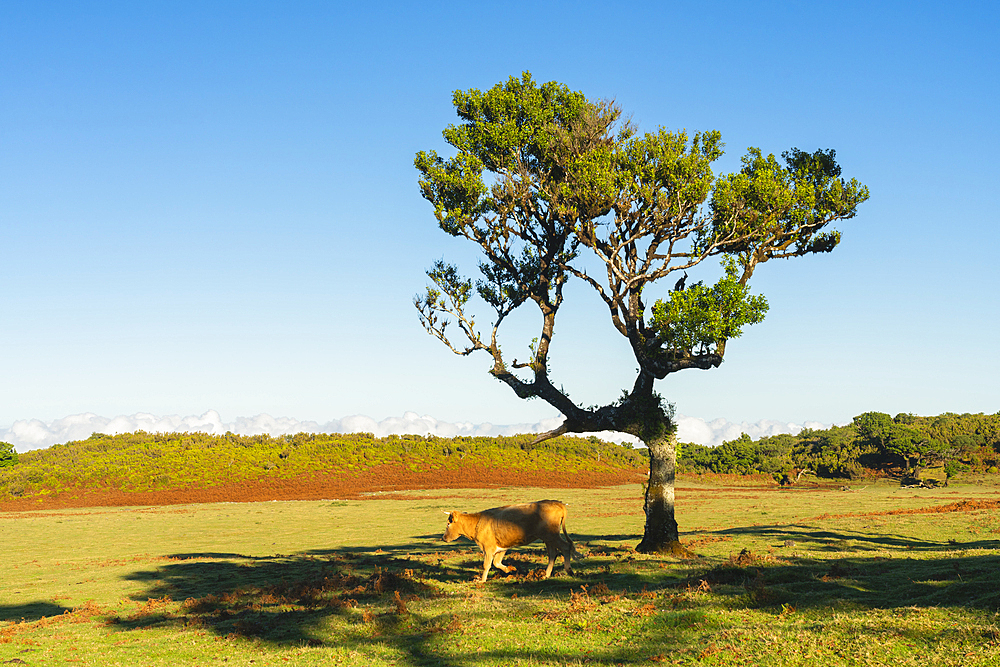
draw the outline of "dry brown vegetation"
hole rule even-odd
[[[430,489],[459,489],[509,487],[582,488],[613,486],[641,481],[644,477],[638,469],[608,468],[604,470],[585,470],[570,472],[497,468],[471,465],[458,468],[420,471],[412,471],[401,465],[379,465],[357,473],[312,473],[289,479],[271,478],[205,488],[170,489],[157,491],[126,491],[110,488],[73,489],[48,495],[0,501],[0,511],[22,511],[90,507],[182,505],[202,503],[374,498],[381,492]],[[391,498],[400,499],[400,494],[392,493]]]

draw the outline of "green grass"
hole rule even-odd
[[[710,487],[682,482],[677,493],[682,538],[699,557],[687,560],[663,559],[633,552],[642,530],[641,489],[635,486],[590,490],[513,489],[409,492],[405,501],[387,493],[370,500],[251,503],[51,511],[0,515],[0,663],[35,665],[542,665],[627,664],[782,665],[1000,665],[1000,514],[995,509],[921,513],[962,500],[996,500],[996,488],[974,485],[916,492],[878,483],[857,491]],[[510,552],[517,574],[492,573],[486,585],[475,582],[482,558],[471,542],[441,543],[445,510],[471,510],[550,496],[569,502],[569,530],[586,558],[574,564],[575,575],[539,580],[545,553],[537,544]]]

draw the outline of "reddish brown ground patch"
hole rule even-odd
[[[0,502],[0,511],[32,511],[82,507],[153,506],[223,502],[254,502],[278,500],[303,500],[380,498],[369,494],[406,490],[513,487],[586,488],[644,482],[645,475],[637,471],[611,468],[576,472],[532,471],[469,466],[455,469],[441,469],[416,472],[399,465],[381,465],[356,473],[310,475],[289,479],[268,478],[206,488],[177,489],[147,492],[128,492],[115,489],[77,489],[49,495]],[[391,498],[406,497],[392,493]]]
[[[958,512],[966,512],[984,510],[994,510],[1000,508],[1000,501],[988,500],[977,500],[973,499],[954,502],[947,504],[921,508],[901,509],[873,512],[838,514],[828,514],[820,515],[817,519],[857,518],[861,517],[924,514],[932,514]]]

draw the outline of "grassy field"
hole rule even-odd
[[[0,664],[33,665],[478,665],[690,664],[723,665],[1000,665],[1000,494],[995,487],[970,485],[915,491],[884,483],[855,489],[723,487],[681,481],[677,494],[683,540],[698,556],[684,561],[644,556],[632,551],[642,532],[641,488],[441,490],[377,494],[366,499],[83,509],[0,514]],[[569,530],[585,557],[574,565],[575,575],[539,580],[546,558],[539,544],[513,551],[506,561],[519,569],[515,575],[493,571],[486,585],[475,582],[482,559],[472,542],[440,543],[447,509],[471,510],[552,496],[570,504]]]

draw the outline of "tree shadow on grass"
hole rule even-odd
[[[847,556],[831,559],[784,558],[757,554],[745,550],[728,561],[709,569],[695,578],[707,583],[716,594],[732,597],[749,608],[779,608],[785,605],[801,608],[830,608],[847,603],[858,608],[885,609],[908,607],[949,607],[991,611],[1000,610],[1000,554],[969,555],[941,558]]]
[[[463,580],[459,570],[441,567],[435,558],[417,559],[385,553],[365,553],[333,548],[325,552],[249,559],[229,554],[216,554],[222,558],[209,558],[204,555],[178,554],[165,564],[128,575],[127,579],[148,583],[144,591],[133,598],[140,606],[132,613],[110,618],[110,627],[122,631],[160,627],[204,629],[226,639],[248,639],[274,645],[336,646],[363,652],[386,646],[397,648],[413,665],[455,665],[431,645],[435,636],[454,631],[455,614],[421,614],[411,608],[444,595],[439,584]]]
[[[252,559],[179,558],[126,576],[129,580],[145,582],[148,587],[133,598],[139,606],[134,612],[110,619],[110,627],[119,631],[174,627],[207,631],[226,639],[248,639],[276,646],[287,645],[333,646],[370,654],[390,648],[402,653],[405,664],[453,667],[480,663],[483,658],[519,660],[534,657],[560,661],[587,658],[594,664],[639,663],[642,659],[610,650],[604,657],[550,646],[543,651],[493,650],[457,657],[441,646],[462,633],[464,626],[490,627],[496,613],[493,603],[475,610],[462,603],[442,606],[420,604],[447,596],[442,584],[458,584],[471,596],[518,598],[540,604],[557,599],[565,607],[568,590],[581,588],[591,581],[586,572],[583,577],[569,577],[560,572],[550,580],[541,580],[546,560],[544,547],[513,553],[508,561],[519,568],[516,574],[493,573],[485,585],[475,581],[481,572],[482,558],[465,548],[443,568],[434,554],[421,558],[333,549],[321,555],[315,553]],[[622,588],[642,589],[639,575],[618,581]]]
[[[845,602],[869,609],[908,607],[950,607],[992,611],[1000,610],[1000,546],[1000,540],[934,541],[893,534],[875,534],[850,530],[819,530],[806,525],[743,526],[697,534],[723,537],[746,536],[775,540],[778,548],[761,555],[744,551],[731,554],[728,561],[695,559],[684,562],[664,559],[674,564],[662,572],[649,571],[643,576],[622,577],[616,570],[608,578],[623,587],[647,586],[659,589],[692,588],[704,581],[717,594],[734,599],[733,604],[778,609],[785,605],[830,609]],[[614,558],[625,567],[636,555],[638,563],[651,562],[626,546],[612,547],[596,546],[591,552]],[[675,576],[678,570],[686,571],[682,576]]]
[[[66,607],[46,601],[33,601],[19,604],[10,604],[0,605],[0,622],[7,621],[36,621],[48,617],[60,615],[71,610]]]
[[[818,550],[835,551],[843,550],[843,543],[849,541],[852,547],[858,550],[894,550],[903,549],[917,551],[963,550],[978,549],[1000,549],[1000,540],[982,540],[963,542],[952,541],[946,542],[924,540],[906,536],[889,534],[872,534],[868,532],[841,529],[837,531],[815,529],[814,527],[798,524],[783,524],[779,525],[738,527],[715,531],[699,532],[700,535],[735,536],[754,536],[772,539],[780,542],[789,540],[804,546],[810,546]]]
[[[471,594],[485,593],[508,597],[547,599],[585,583],[589,579],[564,575],[559,562],[554,578],[544,581],[545,550],[541,543],[514,551],[506,560],[518,570],[510,575],[494,570],[486,585],[478,584],[483,556],[472,542],[451,543],[432,542],[419,536],[409,543],[382,548],[333,548],[286,556],[248,556],[234,553],[196,552],[171,554],[151,568],[131,572],[125,579],[145,583],[143,591],[132,597],[138,608],[111,618],[109,626],[121,631],[158,627],[203,629],[222,637],[251,639],[277,645],[322,645],[333,640],[338,645],[360,649],[371,644],[394,644],[417,664],[451,664],[429,647],[436,636],[454,631],[457,617],[453,612],[421,614],[415,608],[429,608],[421,603],[443,597],[447,585],[468,586]],[[627,575],[617,583],[624,588],[645,586],[640,577]]]
[[[723,590],[743,598],[748,606],[772,606],[823,607],[846,602],[873,609],[918,606],[960,607],[993,611],[1000,609],[1000,555],[979,552],[1000,550],[1000,540],[985,540],[940,542],[895,534],[875,534],[847,529],[825,530],[801,524],[737,527],[698,534],[729,537],[753,537],[773,540],[777,547],[766,554],[754,554],[746,550],[730,556],[729,561],[711,567],[700,577],[707,582],[723,584]]]
[[[1000,609],[1000,555],[967,553],[951,557],[934,557],[928,550],[943,545],[893,536],[871,539],[899,553],[890,558],[857,551],[811,558],[784,552],[759,555],[743,552],[723,561],[657,559],[637,555],[628,545],[593,546],[591,558],[574,564],[575,576],[563,575],[559,561],[553,580],[540,579],[546,560],[542,546],[514,550],[505,561],[518,567],[515,574],[492,572],[486,585],[477,583],[483,559],[474,543],[442,544],[416,535],[411,543],[374,549],[335,548],[285,556],[254,557],[217,553],[178,554],[148,569],[134,572],[127,577],[147,585],[135,598],[136,610],[110,619],[112,628],[122,631],[155,627],[193,628],[231,639],[241,638],[273,645],[334,646],[367,654],[388,649],[398,651],[407,664],[458,667],[489,659],[500,662],[522,660],[633,664],[676,650],[697,651],[704,638],[704,617],[714,609],[750,608],[780,612],[786,607],[842,610],[845,603],[860,610],[906,607],[956,607],[990,611]],[[588,648],[561,648],[556,640],[542,648],[497,648],[501,640],[485,632],[497,611],[521,614],[529,624],[552,624],[560,633],[572,628],[574,604],[591,596],[597,606],[598,590],[650,608],[629,648],[593,642]],[[804,526],[760,526],[718,532],[814,541],[817,546],[832,540],[858,540],[856,533],[812,530]],[[464,639],[467,632],[497,646],[461,658],[450,646]],[[673,606],[681,598],[693,601],[690,610]],[[580,542],[606,539],[600,536],[574,536]],[[482,606],[468,601],[485,597]]]

